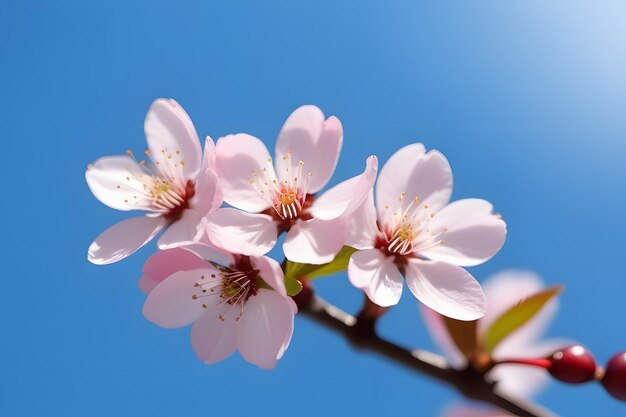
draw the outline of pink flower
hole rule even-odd
[[[452,175],[450,166],[444,156],[435,150],[427,152],[422,144],[411,144],[397,151],[382,168],[376,187],[376,210],[372,194],[352,219],[352,234],[347,244],[360,250],[351,255],[348,271],[349,279],[353,285],[364,290],[372,301],[381,306],[395,305],[399,301],[403,288],[402,275],[404,275],[409,289],[418,300],[442,314],[460,320],[473,320],[483,316],[485,311],[484,295],[478,283],[462,266],[479,265],[494,256],[505,242],[506,226],[499,216],[492,214],[492,205],[486,201],[477,199],[465,199],[448,204],[452,190]]]
[[[304,106],[295,110],[286,121],[277,139],[274,165],[267,149],[259,139],[246,134],[231,135],[219,139],[216,146],[216,164],[226,202],[244,212],[230,208],[220,209],[210,216],[207,228],[211,240],[218,246],[233,252],[256,256],[266,253],[274,246],[280,232],[287,231],[283,247],[285,255],[289,260],[302,263],[321,264],[330,262],[343,246],[349,233],[349,218],[365,200],[374,183],[377,169],[377,159],[373,156],[369,157],[363,173],[339,184],[317,198],[313,196],[327,184],[335,168],[343,139],[342,125],[336,117],[325,119],[320,109],[314,106]]]
[[[544,285],[535,274],[523,271],[507,270],[494,275],[483,285],[488,307],[486,315],[478,321],[478,336],[481,340],[485,332],[497,318],[520,301],[544,289]],[[557,299],[553,299],[530,321],[510,335],[497,346],[492,355],[495,360],[510,358],[536,358],[545,357],[567,342],[560,340],[541,340],[541,337],[554,316],[558,307]],[[497,365],[487,375],[488,379],[498,382],[498,389],[508,395],[523,398],[530,397],[542,389],[549,380],[549,375],[544,369],[520,365]],[[459,369],[467,366],[467,360],[458,350],[447,331],[440,315],[424,307],[422,312],[429,331],[433,339],[440,347],[452,365]]]
[[[109,207],[122,211],[141,210],[149,212],[144,216],[127,219],[111,227],[97,237],[88,249],[88,259],[95,264],[109,264],[125,258],[147,243],[163,228],[168,227],[159,240],[159,247],[167,248],[198,240],[204,233],[203,218],[221,205],[222,199],[217,177],[213,169],[215,164],[214,145],[210,137],[206,138],[204,158],[198,137],[192,122],[181,106],[173,99],[158,99],[151,105],[145,120],[145,132],[149,150],[145,152],[153,164],[137,161],[129,151],[127,155],[101,158],[88,167],[85,176],[90,189],[96,198]]]
[[[269,258],[224,254],[220,256],[228,261],[227,266],[216,267],[214,263],[206,261],[195,251],[181,248],[175,248],[159,252],[151,257],[144,266],[144,275],[140,281],[140,287],[149,294],[142,311],[147,319],[164,328],[176,328],[192,324],[191,341],[196,355],[208,365],[226,359],[237,349],[247,361],[264,369],[272,369],[283,355],[291,340],[297,306],[286,293],[282,269],[277,262]]]

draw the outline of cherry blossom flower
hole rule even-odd
[[[297,307],[291,298],[287,296],[282,269],[276,261],[267,257],[252,257],[222,253],[220,257],[228,261],[228,266],[218,266],[213,262],[206,261],[196,250],[200,246],[196,245],[191,249],[179,247],[158,252],[149,259],[144,266],[144,274],[139,285],[148,295],[143,311],[147,319],[164,328],[176,328],[192,324],[191,341],[197,356],[207,364],[223,361],[238,349],[245,360],[264,369],[272,369],[283,355],[291,340]]]
[[[339,120],[332,116],[325,120],[322,111],[311,105],[298,108],[287,119],[277,139],[274,161],[270,156],[266,147],[258,138],[245,134],[230,135],[219,139],[216,145],[216,165],[226,203],[245,212],[230,208],[221,209],[210,215],[207,227],[211,240],[218,246],[234,252],[257,256],[267,253],[275,245],[279,232],[287,232],[283,247],[285,255],[291,261],[304,263],[319,264],[330,262],[343,246],[349,233],[349,218],[363,203],[374,184],[377,168],[377,160],[375,156],[368,157],[364,172],[335,186],[318,198],[313,196],[327,184],[335,168],[342,144],[343,130]]]
[[[97,237],[88,249],[88,259],[95,264],[109,264],[125,258],[147,243],[163,228],[168,227],[159,240],[159,247],[166,248],[196,241],[204,234],[204,217],[222,204],[222,197],[215,171],[215,151],[212,139],[207,137],[203,156],[200,143],[192,121],[180,105],[172,99],[157,99],[150,107],[145,120],[145,132],[149,150],[145,152],[151,163],[136,160],[130,151],[126,155],[101,158],[88,167],[85,176],[90,189],[96,198],[109,207],[122,211],[141,210],[149,212],[144,216],[131,218],[114,225]]]
[[[491,277],[483,285],[488,307],[486,315],[478,321],[478,336],[480,340],[491,324],[503,313],[523,299],[543,290],[544,286],[539,277],[531,272],[512,270],[505,270]],[[492,353],[493,359],[498,360],[516,358],[525,358],[546,357],[567,342],[561,340],[540,340],[557,311],[558,301],[552,298],[536,316],[501,342]],[[487,374],[487,378],[498,382],[498,390],[510,396],[521,398],[529,398],[541,390],[550,379],[549,374],[543,369],[530,366],[502,364],[495,367]],[[458,370],[467,366],[467,361],[457,348],[447,331],[440,315],[426,307],[422,311],[428,329],[433,339],[442,350],[450,363]]]
[[[503,244],[506,236],[506,226],[499,216],[492,214],[492,204],[481,199],[464,199],[448,204],[452,190],[452,173],[446,157],[434,150],[427,152],[422,144],[411,144],[397,151],[382,168],[376,187],[376,208],[372,194],[352,218],[351,235],[347,244],[361,250],[354,253],[349,262],[348,273],[351,283],[364,291],[373,302],[384,307],[397,304],[402,292],[404,275],[409,289],[418,300],[442,314],[461,320],[474,320],[484,315],[485,307],[484,295],[477,281],[462,266],[473,266],[484,262],[496,254]]]

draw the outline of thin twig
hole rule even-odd
[[[343,335],[356,347],[370,350],[427,376],[456,388],[461,394],[470,399],[486,402],[519,417],[555,417],[556,415],[532,403],[510,398],[497,390],[496,383],[486,381],[483,375],[470,368],[459,370],[452,368],[442,356],[427,351],[407,349],[379,337],[376,333],[374,328],[375,320],[360,320],[313,294],[309,286],[310,293],[294,297],[299,307],[299,311],[319,323]]]

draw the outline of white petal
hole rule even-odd
[[[94,196],[102,203],[112,208],[125,211],[138,209],[153,211],[151,205],[153,200],[146,194],[143,183],[136,179],[146,175],[143,169],[135,160],[128,156],[112,156],[99,159],[89,166],[85,174],[87,183]]]
[[[202,164],[202,151],[198,136],[191,120],[185,111],[175,100],[161,98],[153,102],[146,116],[144,127],[147,143],[151,153],[151,157],[160,173],[167,177],[172,177],[185,182],[196,178]]]
[[[191,244],[199,240],[204,234],[205,230],[201,214],[194,209],[187,209],[182,212],[181,217],[169,225],[159,239],[158,244],[160,249],[167,249],[179,246]]]
[[[439,236],[445,244],[434,246],[419,253],[431,259],[463,266],[473,266],[483,263],[495,255],[503,245],[506,237],[506,224],[501,218],[492,213],[492,206],[489,202],[479,199],[466,199],[456,201],[445,207],[435,215],[430,226],[430,230],[436,232],[447,230]]]
[[[285,352],[288,348],[290,344],[292,337],[292,333],[285,332],[285,336],[281,348],[278,353],[277,358],[279,360],[282,358]],[[297,306],[291,297],[284,297],[293,315],[297,314],[298,310]]]
[[[253,257],[251,258],[254,268],[258,269],[260,277],[277,292],[282,295],[286,296],[285,280],[283,271],[280,264],[273,259],[265,256]]]
[[[203,217],[219,208],[223,201],[223,195],[220,186],[219,180],[215,171],[208,169],[199,173],[199,176],[195,186],[195,194],[190,202],[190,206],[199,212]]]
[[[112,226],[101,234],[93,241],[88,250],[88,260],[93,263],[101,265],[113,263],[121,260],[129,256],[148,242],[158,233],[165,223],[163,217],[151,217],[143,216],[134,218],[127,219]]]
[[[348,235],[348,224],[347,220],[339,219],[331,220],[314,219],[306,221],[297,221],[288,232],[283,244],[283,249],[286,258],[293,262],[313,264],[322,264],[331,262],[344,245]]]
[[[489,380],[498,381],[497,387],[497,391],[504,393],[512,397],[523,399],[529,398],[541,390],[550,380],[550,375],[544,369],[518,365],[499,365],[487,374]]]
[[[372,301],[380,306],[386,307],[397,304],[400,298],[403,286],[402,277],[397,267],[394,263],[392,257],[386,257],[383,253],[376,249],[369,249],[356,252],[351,256],[348,267],[348,276],[350,281],[354,286],[363,290]]]
[[[215,171],[216,167],[215,163],[216,155],[215,144],[211,137],[208,134],[205,139],[205,142],[202,163],[202,169],[205,170],[209,169]]]
[[[429,205],[431,209],[437,210],[447,204],[451,196],[453,179],[450,166],[445,157],[436,150],[432,150],[426,153],[423,144],[413,144],[404,147],[394,153],[381,170],[376,188],[376,204],[380,219],[386,204],[395,209],[398,205],[398,200],[403,193],[407,193],[400,207],[404,210],[417,196],[421,205]]]
[[[257,295],[252,297],[245,303],[243,315],[236,330],[237,346],[242,356],[249,362],[255,364],[263,369],[270,369],[275,366],[279,356],[284,352],[285,344],[289,343],[293,332],[294,316],[287,298],[272,290],[260,289]]]
[[[310,209],[310,213],[316,218],[328,220],[334,219],[340,216],[350,216],[363,205],[372,190],[376,177],[378,162],[376,156],[370,156],[366,162],[366,167],[363,173],[347,180],[339,184],[322,194],[319,198],[315,199]]]
[[[224,249],[218,248],[208,241],[208,237],[205,235],[201,240],[192,244],[181,246],[180,249],[189,251],[207,261],[216,263],[224,266],[232,264],[234,262],[234,258],[232,254]]]
[[[265,169],[274,171],[270,156],[265,146],[258,138],[245,134],[239,134],[221,137],[216,144],[216,169],[224,196],[224,201],[233,206],[251,212],[260,212],[271,206],[250,181],[254,176],[253,172],[262,178]],[[273,175],[272,171],[267,175]]]
[[[350,216],[349,235],[346,241],[345,245],[360,249],[369,249],[373,248],[376,237],[379,231],[377,225],[376,211],[374,204],[373,192],[370,192],[366,200],[357,211],[356,210],[352,216]]]
[[[304,163],[303,168],[305,172],[314,174],[309,178],[308,191],[312,194],[317,192],[327,184],[335,169],[343,141],[343,129],[340,121],[334,115],[325,121],[321,110],[315,106],[307,105],[298,108],[289,116],[281,130],[277,139],[275,157],[277,172],[281,179],[285,179],[289,161],[295,166],[301,159]],[[291,161],[282,159],[291,151]]]
[[[192,327],[191,336],[192,345],[197,356],[207,364],[215,363],[223,360],[230,356],[236,349],[236,323],[235,319],[239,312],[239,308],[234,308],[226,303],[222,305],[208,310],[197,319]],[[224,320],[219,319],[220,314],[223,316]]]
[[[200,287],[196,287],[197,283],[209,280],[212,274],[219,274],[218,270],[210,264],[206,264],[204,269],[176,272],[164,280],[150,292],[143,308],[143,314],[147,319],[164,328],[172,328],[186,326],[196,320],[205,310],[203,304],[207,305],[207,310],[218,304],[220,299],[218,295],[201,296]]]
[[[260,214],[254,214],[248,213],[231,208],[222,208],[209,215],[206,223],[207,234],[211,242],[218,247],[233,253],[251,256],[262,256],[271,250],[275,245],[277,238],[277,227],[271,216]]]
[[[410,259],[405,269],[405,276],[408,287],[418,300],[439,313],[454,319],[470,321],[483,317],[485,313],[485,296],[478,282],[464,269],[454,265],[438,262]]]

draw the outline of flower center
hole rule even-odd
[[[163,149],[164,158],[156,162],[151,156],[150,151],[145,151],[146,156],[150,157],[152,161],[152,167],[147,164],[145,160],[138,161],[142,171],[136,172],[130,169],[126,180],[128,186],[140,191],[131,197],[136,204],[142,204],[144,208],[162,215],[173,221],[180,217],[184,209],[188,208],[190,199],[195,195],[195,186],[191,180],[184,181],[181,167],[185,165],[184,161],[175,159]],[[127,155],[135,159],[132,151],[127,151]],[[181,151],[176,151],[174,155],[179,155]],[[127,197],[125,203],[131,202]]]
[[[233,269],[222,267],[218,270],[221,272],[208,276],[204,275],[193,285],[198,291],[192,295],[192,300],[202,302],[201,308],[206,309],[209,307],[209,303],[204,300],[207,297],[218,297],[218,300],[210,304],[216,307],[226,305],[230,306],[226,313],[219,314],[218,319],[224,322],[229,311],[233,308],[240,308],[239,312],[235,317],[235,321],[239,321],[243,315],[245,302],[251,297],[257,295],[259,287],[259,270],[253,268],[249,257],[241,256],[236,259]]]
[[[429,206],[420,204],[417,196],[405,207],[405,193],[403,191],[393,209],[389,204],[385,205],[382,221],[381,234],[376,238],[375,247],[391,256],[395,256],[397,261],[406,256],[419,256],[419,252],[444,243],[440,236],[448,229],[432,230],[431,221],[435,216],[435,212],[429,210]]]
[[[294,220],[301,217],[305,208],[305,203],[307,199],[307,191],[309,178],[313,173],[303,174],[304,160],[299,160],[296,164],[292,159],[291,150],[288,153],[282,157],[284,169],[283,175],[278,176],[272,163],[272,158],[267,158],[268,166],[264,167],[261,175],[252,169],[252,177],[249,181],[270,206],[274,216],[281,220]]]

